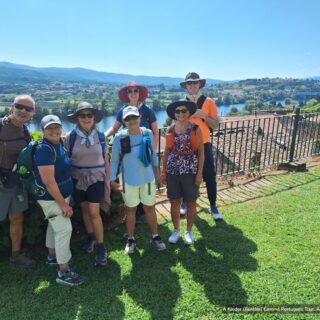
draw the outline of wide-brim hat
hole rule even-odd
[[[129,101],[127,90],[128,89],[131,87],[135,87],[139,88],[139,101],[142,102],[146,99],[148,95],[148,91],[146,87],[136,84],[138,83],[133,82],[129,82],[127,86],[123,87],[119,90],[118,95],[119,99],[124,103],[128,103]]]
[[[181,82],[180,85],[182,88],[186,89],[186,83],[189,82],[200,82],[200,89],[204,87],[206,83],[206,80],[200,78],[199,74],[198,74],[194,72],[190,72],[186,75],[185,80],[186,81]]]
[[[78,122],[77,116],[81,110],[89,109],[93,114],[94,115],[95,123],[97,123],[101,121],[103,117],[103,115],[101,111],[93,107],[90,103],[86,102],[82,102],[78,104],[78,105],[75,112],[72,114],[67,115],[67,120],[72,123],[77,124]]]
[[[166,110],[168,115],[171,119],[176,120],[175,113],[175,109],[180,106],[184,106],[189,110],[190,116],[196,112],[197,107],[195,103],[191,101],[185,100],[179,100],[177,101],[172,103],[168,105]]]

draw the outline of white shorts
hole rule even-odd
[[[149,183],[137,186],[127,185],[129,184],[125,183],[125,191],[124,193],[122,192],[123,199],[126,205],[126,206],[131,208],[135,207],[141,202],[145,205],[150,206],[154,205],[156,201],[156,187],[155,180],[154,180]]]

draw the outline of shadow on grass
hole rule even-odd
[[[215,227],[211,227],[207,222],[198,216],[196,220],[195,224],[202,236],[203,237],[194,243],[194,250],[190,247],[186,247],[185,252],[179,255],[179,260],[182,264],[192,275],[194,280],[203,286],[207,297],[210,302],[221,306],[240,305],[246,305],[248,297],[235,270],[243,272],[254,271],[257,269],[257,260],[250,255],[258,249],[255,243],[243,235],[241,230],[223,221],[219,222]]]
[[[168,251],[159,252],[150,245],[150,233],[146,224],[142,226],[139,226],[136,235],[142,234],[145,236],[138,236],[137,240],[138,252],[130,256],[132,263],[132,269],[129,275],[123,277],[123,285],[125,290],[130,296],[142,309],[147,310],[150,314],[152,319],[172,319],[175,304],[181,293],[179,281],[179,276],[170,270],[176,263],[177,256]],[[159,234],[163,239],[167,239],[169,232],[168,228],[163,225],[158,225]],[[145,316],[138,317],[142,319],[150,316]]]

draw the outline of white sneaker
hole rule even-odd
[[[214,213],[212,214],[215,221],[223,220],[222,215],[219,213]]]
[[[169,243],[176,244],[180,237],[180,231],[175,229],[171,235],[168,240]]]
[[[190,231],[186,231],[184,237],[184,242],[186,245],[190,245],[194,243],[194,241],[192,236],[192,232]]]
[[[180,215],[185,216],[187,211],[187,207],[185,203],[182,203],[180,207]]]

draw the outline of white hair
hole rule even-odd
[[[35,108],[35,103],[34,99],[29,95],[27,94],[24,94],[16,96],[14,100],[13,105],[18,104],[19,104],[21,100],[28,100],[32,103],[32,107]]]

